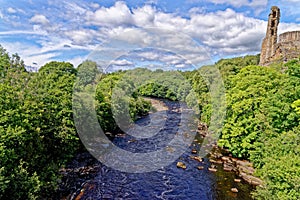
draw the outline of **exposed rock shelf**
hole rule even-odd
[[[235,158],[230,155],[225,156],[220,152],[227,152],[221,149],[222,148],[215,147],[211,154],[210,162],[213,163],[219,164],[223,166],[223,170],[226,171],[231,172],[231,171],[236,173],[240,178],[244,180],[248,183],[255,186],[261,186],[263,185],[263,181],[254,175],[255,170],[252,163],[246,160],[242,160]],[[228,154],[228,153],[229,152],[225,153]]]

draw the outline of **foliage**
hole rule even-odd
[[[191,87],[189,83],[179,72],[171,71],[167,71],[157,70],[153,72],[149,70],[145,70],[140,72],[144,74],[142,75],[141,79],[146,80],[138,89],[138,91],[141,95],[146,96],[152,97],[163,98],[168,99],[174,101],[185,101],[187,96],[190,92],[192,88]]]
[[[300,173],[299,167],[300,161],[298,157],[299,151],[299,114],[300,84],[299,73],[300,65],[298,60],[292,60],[285,64],[285,70],[283,74],[283,68],[275,66],[270,67],[250,66],[241,68],[237,74],[231,74],[227,79],[226,85],[227,91],[227,117],[218,144],[230,150],[234,156],[246,158],[251,160],[257,168],[257,175],[261,177],[265,183],[264,187],[258,188],[254,194],[255,199],[299,199],[300,189],[299,191]]]
[[[98,69],[96,62],[91,61],[87,60],[83,62],[77,67],[78,74],[77,79],[78,77],[78,81],[77,84],[84,86],[91,84],[96,80],[96,76],[101,73]]]
[[[238,57],[229,59],[222,59],[218,61],[215,65],[220,71],[225,84],[226,87],[229,84],[230,80],[229,80],[231,76],[238,74],[242,68],[252,65],[258,65],[259,63],[259,59],[260,55],[259,54],[257,55],[250,55],[242,57]]]
[[[300,99],[299,99],[295,101],[294,101],[292,105],[292,109],[293,107],[297,113],[300,114]]]
[[[71,64],[67,63],[55,62],[48,63],[40,69],[38,73],[28,73],[24,71],[23,65],[18,56],[15,55],[10,62],[10,66],[6,67],[5,76],[1,79],[0,88],[0,113],[0,134],[1,138],[0,145],[0,183],[1,187],[0,194],[0,199],[35,199],[41,196],[47,196],[56,188],[58,179],[58,169],[71,157],[78,148],[80,144],[73,124],[72,115],[72,90],[76,71]],[[1,63],[8,63],[2,60]]]
[[[227,116],[226,120],[219,143],[219,145],[226,147],[236,156],[241,157],[249,157],[249,150],[254,148],[254,143],[265,129],[265,125],[263,123],[265,119],[262,103],[267,100],[269,96],[275,93],[279,84],[280,75],[274,71],[267,68],[256,66],[250,66],[241,70],[236,76],[232,77],[230,88],[227,92]]]
[[[201,112],[201,116],[202,114],[201,120],[209,124],[209,120],[211,115],[210,102],[209,89],[208,85],[204,76],[206,67],[202,67],[201,70],[195,70],[191,72],[184,72],[183,74],[189,81],[196,96],[198,105],[198,108]],[[188,97],[187,102],[189,105],[189,99]]]
[[[265,164],[258,170],[257,175],[261,176],[265,181],[265,186],[262,188],[258,188],[254,195],[255,199],[284,199],[288,200],[293,199],[297,200],[300,199],[300,159],[299,155],[300,151],[300,125],[292,130],[287,132],[284,132],[276,137],[266,140],[263,147],[260,149],[263,155],[262,160]]]
[[[300,78],[300,57],[299,59],[295,59],[290,61],[285,64],[285,67],[287,67],[286,75],[287,74],[290,76],[295,76],[299,78]]]
[[[116,72],[109,74],[105,75],[97,85],[96,90],[96,109],[97,115],[101,128],[105,131],[114,131],[119,128],[116,119],[122,121],[121,117],[123,117],[123,123],[129,123],[135,120],[140,116],[146,115],[149,111],[151,107],[151,103],[145,100],[136,93],[134,83],[132,80],[122,80],[125,72]]]

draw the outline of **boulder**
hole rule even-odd
[[[231,188],[231,192],[236,193],[238,193],[238,189],[236,188]]]
[[[229,161],[230,158],[228,156],[224,156],[220,158],[222,159],[220,160],[225,161]]]
[[[177,167],[179,168],[186,169],[187,168],[185,164],[182,162],[177,162]]]
[[[238,182],[237,183],[241,182],[241,179],[234,179],[234,182]]]
[[[247,174],[243,172],[241,174],[240,172],[240,177],[242,178],[247,182],[252,185],[259,186],[261,186],[263,183],[264,182],[260,179],[254,176]]]
[[[228,167],[224,167],[223,170],[229,172],[233,171],[233,168]]]
[[[237,165],[237,169],[239,173],[243,173],[250,174],[252,175],[254,172],[254,168],[252,167],[247,166]]]
[[[217,169],[213,168],[208,168],[209,171],[213,172],[217,172]]]
[[[222,164],[222,161],[220,160],[216,160],[210,159],[209,161],[212,163],[218,164]]]
[[[192,149],[191,153],[193,154],[197,154],[197,150],[196,149]]]
[[[202,158],[201,158],[198,156],[191,156],[190,158],[199,162],[202,162]]]
[[[167,146],[166,148],[166,152],[167,151],[171,153],[175,152],[175,149],[172,147]]]

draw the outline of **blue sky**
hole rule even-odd
[[[170,1],[152,0],[145,1],[139,0],[118,1],[100,0],[67,0],[63,1],[55,0],[18,0],[12,1],[0,0],[0,44],[11,53],[17,52],[23,59],[26,65],[41,66],[52,60],[69,61],[76,66],[86,59],[97,59],[101,65],[111,65],[117,68],[125,68],[134,65],[145,65],[149,66],[161,63],[178,68],[188,67],[192,64],[199,65],[214,62],[220,58],[259,53],[262,40],[265,34],[268,16],[271,6],[276,5],[281,8],[281,22],[279,28],[279,33],[294,30],[300,30],[300,4],[300,0],[281,0],[277,1],[255,0],[241,0],[237,1],[229,0],[174,0]],[[131,53],[138,51],[139,55],[128,57]],[[140,59],[134,62],[131,57]],[[165,56],[160,52],[168,52]]]

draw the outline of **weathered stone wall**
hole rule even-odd
[[[261,53],[260,58],[260,64],[263,65],[264,65],[270,62],[270,59],[275,55],[277,42],[277,36],[278,26],[280,18],[280,10],[278,7],[274,6],[272,6],[271,11],[269,15],[267,30],[266,35],[262,43]]]
[[[267,65],[275,61],[282,61],[284,62],[292,59],[297,58],[300,56],[300,31],[291,31],[293,32],[288,32],[284,33],[279,36],[279,41],[276,45],[276,47],[275,54],[264,64]]]
[[[279,43],[282,43],[294,41],[300,41],[300,31],[294,31],[290,32],[286,32],[282,34],[280,34],[279,39]]]
[[[285,42],[281,42],[277,44],[277,49],[275,54],[270,61],[287,61],[292,59],[297,58],[300,56],[300,40],[285,40]]]
[[[277,43],[277,33],[280,16],[280,10],[277,6],[273,6],[269,15],[268,24],[266,35],[262,43],[261,53],[260,58],[260,65],[268,65],[271,63],[278,61],[287,61],[296,58],[300,57],[300,31],[293,31],[284,33],[279,35],[279,39]]]

